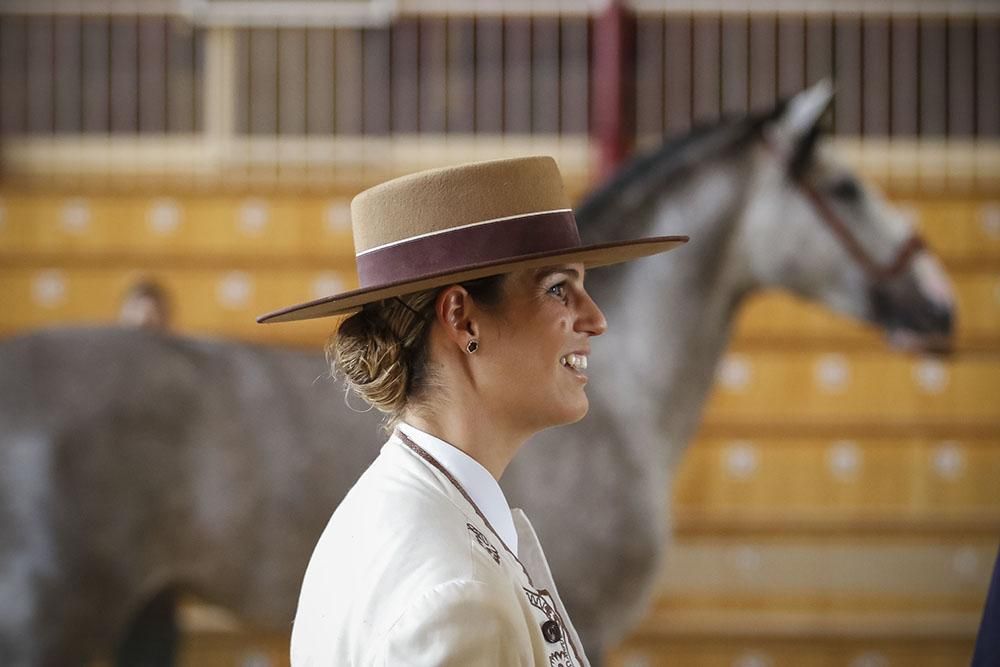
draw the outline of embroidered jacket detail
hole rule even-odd
[[[498,550],[493,546],[482,532],[471,523],[467,523],[467,527],[474,535],[479,545],[484,548],[498,565],[500,564],[500,558]]]
[[[485,516],[458,481],[432,456],[398,429],[393,433],[398,436],[402,443],[422,459],[439,471],[453,485],[488,528],[498,539],[513,561],[519,565],[530,585],[533,586],[532,578],[518,557],[504,543]],[[530,601],[534,595],[538,603],[533,601],[532,605],[545,613],[547,617],[558,622],[562,633],[561,645],[567,661],[559,667],[578,667],[570,656],[575,653],[580,664],[585,663],[581,653],[573,641],[569,639],[565,627],[558,614],[542,596],[548,594],[544,589],[540,592],[524,587]],[[499,565],[499,555],[490,543],[488,547],[484,546],[489,552],[492,547],[491,555]],[[480,533],[475,527],[466,523],[476,533]]]
[[[549,663],[550,667],[573,667],[573,664],[565,651],[560,650],[549,655]]]
[[[550,667],[576,667],[570,656],[569,647],[567,643],[567,633],[563,624],[553,606],[547,598],[547,593],[543,591],[537,591],[526,587],[522,587],[531,605],[542,612],[548,619],[559,624],[561,635],[559,642],[561,650],[549,654]]]

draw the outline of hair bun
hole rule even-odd
[[[412,402],[418,405],[426,398],[426,393],[436,380],[429,358],[427,339],[434,317],[435,300],[441,289],[431,289],[366,305],[363,309],[343,321],[326,346],[327,359],[335,375],[342,374],[349,389],[371,405],[387,415],[385,427],[390,430]],[[503,274],[461,283],[477,302],[486,307],[494,307],[499,303],[504,279]]]
[[[342,322],[333,345],[333,363],[343,374],[350,388],[367,402],[381,411],[390,414],[398,413],[405,406],[408,370],[405,360],[405,349],[384,318],[376,309],[366,308]]]

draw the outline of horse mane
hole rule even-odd
[[[759,136],[761,127],[784,111],[786,103],[781,101],[773,110],[742,116],[724,116],[715,123],[698,125],[686,134],[669,138],[657,148],[635,155],[606,182],[586,196],[576,211],[579,227],[589,240],[611,240],[613,231],[615,237],[633,233],[638,230],[627,231],[620,226],[635,218],[634,213],[650,202],[653,195],[663,191],[666,185],[678,182],[709,161],[736,153]]]

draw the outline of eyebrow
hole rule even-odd
[[[536,272],[536,280],[541,280],[552,274],[559,273],[564,273],[573,277],[577,280],[580,280],[580,272],[573,268],[565,267],[558,267],[554,268],[543,268]]]

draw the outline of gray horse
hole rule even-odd
[[[821,140],[819,120],[831,102],[832,90],[825,81],[798,95],[770,113],[701,129],[632,163],[577,211],[585,241],[621,236],[688,233],[692,241],[671,256],[597,270],[588,275],[587,286],[609,320],[609,332],[593,341],[589,365],[591,413],[579,424],[541,433],[513,460],[502,481],[509,500],[530,516],[550,560],[562,596],[591,656],[620,641],[646,608],[669,534],[669,488],[677,464],[694,433],[737,314],[746,298],[765,289],[782,289],[860,321],[882,327],[894,347],[905,350],[943,352],[949,350],[955,309],[950,281],[904,217],[836,160]]]
[[[35,333],[0,343],[0,665],[79,665],[89,657],[114,650],[119,664],[169,664],[174,657],[176,596],[184,590],[233,611],[252,627],[289,628],[304,565],[330,513],[378,451],[377,414],[353,412],[315,354],[117,329],[69,329]],[[524,507],[539,533],[562,594],[596,664],[603,650],[620,639],[647,604],[667,536],[668,488],[673,469],[694,431],[737,310],[745,297],[763,288],[780,287],[882,328],[908,349],[941,349],[950,338],[953,308],[948,280],[900,216],[826,153],[815,128],[831,96],[827,85],[818,85],[762,116],[730,120],[702,129],[635,161],[584,205],[578,216],[586,240],[687,232],[693,240],[677,253],[591,272],[586,283],[612,323],[608,333],[594,341],[590,365],[591,414],[579,424],[542,433],[520,453],[502,480],[511,503]]]

